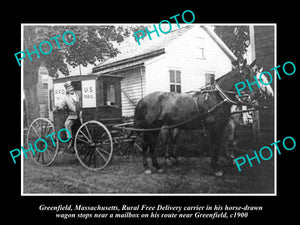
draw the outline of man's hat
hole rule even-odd
[[[64,83],[64,86],[66,89],[70,86],[72,86],[72,82],[70,81],[68,81]]]

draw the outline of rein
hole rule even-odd
[[[260,106],[262,107],[257,106],[249,109],[244,110],[240,110],[232,112],[230,113],[233,114],[237,114],[249,112],[260,110],[264,110],[269,108],[266,106]]]
[[[163,128],[168,129],[176,128],[184,125],[196,119],[198,119],[204,116],[205,116],[213,111],[224,103],[229,103],[235,105],[247,105],[247,106],[251,105],[244,102],[238,97],[238,101],[233,100],[227,95],[230,94],[236,94],[235,92],[231,91],[226,91],[222,89],[217,81],[215,81],[215,90],[203,90],[203,92],[201,93],[217,91],[223,99],[222,101],[221,101],[205,112],[201,114],[200,113],[198,102],[197,99],[199,98],[194,99],[195,105],[198,113],[199,114],[185,121],[172,125],[166,126],[168,125],[163,125],[162,127],[156,128],[138,128],[124,127],[124,125],[128,125],[128,123],[126,124],[121,124],[113,126],[115,128],[122,129],[130,131],[143,132],[159,131]]]
[[[236,101],[235,101],[228,97],[228,96],[225,92],[219,85],[216,81],[215,84],[215,86],[218,91],[223,99],[227,102],[233,104],[237,105],[241,103]]]
[[[221,105],[226,102],[226,99],[223,99],[223,100],[215,105],[211,108],[205,112],[201,114],[199,114],[187,120],[173,125],[168,125],[170,126],[163,125],[162,127],[156,128],[138,128],[122,127],[123,124],[117,125],[113,127],[115,128],[122,129],[130,131],[144,132],[159,131],[163,128],[166,129],[170,129],[178,127],[186,124],[196,119],[198,119],[201,117],[205,116],[213,111]],[[200,113],[199,110],[197,101],[195,102],[198,113]],[[127,125],[129,124],[127,123],[125,124]]]

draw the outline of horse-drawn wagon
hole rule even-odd
[[[200,91],[199,95],[184,95],[165,92],[154,92],[144,97],[137,105],[135,110],[134,123],[122,121],[121,90],[121,81],[123,77],[110,75],[96,75],[74,76],[54,79],[54,106],[58,106],[62,100],[65,93],[64,82],[71,81],[75,89],[82,98],[82,105],[83,109],[82,120],[78,127],[72,131],[74,139],[74,149],[81,164],[85,167],[92,170],[100,170],[106,167],[112,158],[114,146],[119,146],[119,152],[125,151],[130,147],[137,148],[143,152],[143,163],[146,173],[151,173],[148,166],[146,152],[150,151],[153,166],[159,171],[159,166],[156,159],[155,148],[159,132],[163,134],[163,130],[188,129],[206,129],[209,133],[211,144],[211,165],[217,176],[224,174],[218,164],[218,156],[220,152],[222,136],[225,128],[229,122],[231,114],[230,109],[232,105],[245,105],[253,108],[246,111],[259,109],[253,104],[259,99],[268,95],[268,89],[256,87],[251,90],[245,90],[240,98],[235,93],[235,84],[244,78],[254,83],[254,77],[260,75],[254,68],[255,62],[248,66],[245,61],[243,65],[236,68],[216,80],[214,89]],[[62,111],[54,111],[53,124],[49,119],[39,118],[33,121],[28,130],[27,144],[38,138],[43,138],[62,128],[67,114]],[[43,165],[50,165],[56,157],[59,147],[58,138],[54,136],[55,144],[53,148],[33,156],[35,161]],[[143,147],[139,146],[137,137],[132,134],[138,131]],[[44,149],[43,145],[38,149]]]
[[[59,78],[53,80],[53,110],[53,121],[45,118],[37,118],[29,126],[26,139],[27,143],[32,143],[38,138],[44,138],[48,143],[48,150],[32,155],[33,160],[42,166],[48,166],[53,163],[59,151],[63,146],[59,141],[56,134],[52,136],[53,146],[50,139],[45,137],[63,128],[67,115],[66,110],[57,110],[66,93],[64,85],[67,81],[71,81],[74,90],[81,99],[82,111],[81,122],[71,131],[74,138],[74,149],[77,157],[82,165],[87,168],[93,170],[100,170],[106,167],[112,158],[114,145],[122,155],[125,145],[138,147],[135,142],[135,137],[125,137],[125,130],[114,128],[114,125],[121,124],[122,120],[121,87],[121,80],[124,78],[120,76],[104,75],[96,75],[92,74],[81,76],[71,76]],[[38,149],[44,149],[44,146],[39,146]],[[43,145],[46,143],[40,142],[39,144]]]

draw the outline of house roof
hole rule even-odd
[[[208,26],[203,25],[201,26],[208,34],[218,45],[225,53],[231,60],[232,61],[236,61],[237,59],[237,58],[234,54],[228,47],[220,38],[215,32],[207,27]]]
[[[161,33],[160,37],[154,36],[152,40],[146,38],[141,41],[141,45],[138,45],[136,41],[132,41],[133,37],[128,38],[122,43],[117,47],[121,53],[117,56],[109,59],[93,68],[93,73],[102,72],[110,68],[115,67],[121,68],[134,66],[142,64],[148,59],[165,53],[165,49],[170,43],[178,38],[196,26],[194,25],[188,25],[175,30],[165,35]],[[217,35],[214,31],[210,30],[206,25],[200,25],[208,34],[218,45],[232,61],[236,60],[236,57],[226,45]]]

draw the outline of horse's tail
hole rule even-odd
[[[143,127],[143,126],[145,122],[145,117],[147,113],[147,107],[146,103],[143,102],[143,99],[139,101],[135,109],[134,118],[134,127],[139,128]]]

